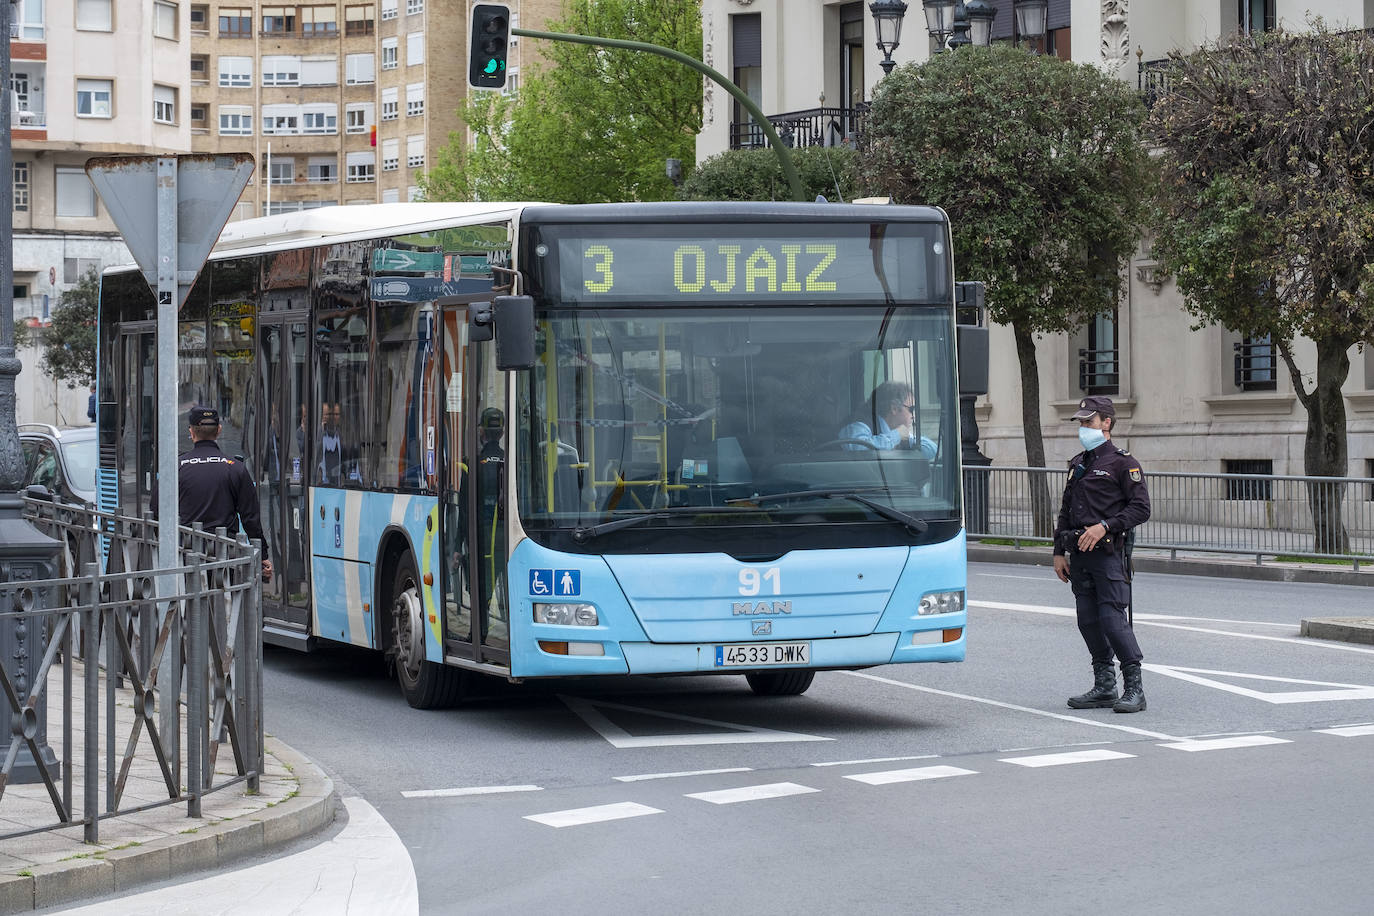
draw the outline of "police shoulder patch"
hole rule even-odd
[[[1134,468],[1129,471],[1129,478],[1134,482],[1140,482],[1142,479],[1142,474],[1140,468]]]

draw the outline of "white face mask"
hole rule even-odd
[[[1090,451],[1106,441],[1106,436],[1103,430],[1097,429],[1090,427],[1080,427],[1078,431],[1078,436],[1082,445],[1085,450]]]

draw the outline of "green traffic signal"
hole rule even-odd
[[[489,59],[485,67],[483,72],[490,75],[497,72],[498,66],[497,67],[498,62],[494,59]]]
[[[487,89],[504,87],[506,82],[507,56],[510,31],[510,9],[506,4],[492,3],[478,3],[473,5],[471,12],[469,38],[469,85],[475,88]]]

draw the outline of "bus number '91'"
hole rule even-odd
[[[695,244],[679,245],[673,254],[673,281],[676,292],[687,294],[701,293],[707,290],[723,294],[735,292],[742,281],[745,293],[799,293],[836,292],[838,287],[834,281],[823,279],[824,272],[837,259],[837,246],[832,243],[780,244],[776,253],[761,245],[741,261],[744,250],[742,245],[717,244],[709,255],[706,246]],[[585,290],[595,293],[608,293],[614,288],[614,250],[610,245],[596,244],[586,248],[585,257],[591,261],[595,275],[584,280]]]

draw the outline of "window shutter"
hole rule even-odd
[[[731,19],[733,33],[732,56],[734,68],[761,67],[761,13],[734,15]]]

